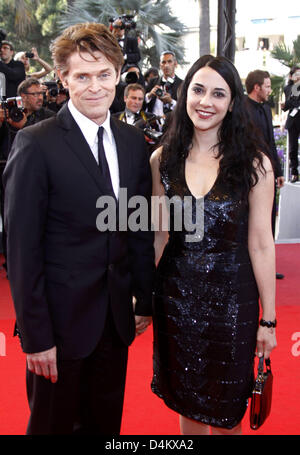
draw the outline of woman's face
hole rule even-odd
[[[230,88],[226,82],[216,71],[209,67],[203,67],[195,73],[188,88],[187,95],[187,112],[196,130],[203,131],[211,130],[217,133],[228,110],[231,110],[232,105]]]

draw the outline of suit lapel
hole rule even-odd
[[[119,172],[120,188],[127,188],[130,183],[131,154],[131,149],[132,145],[129,141],[129,137],[126,133],[127,128],[120,128],[120,126],[126,126],[115,118],[111,117],[111,127],[116,144],[118,159],[119,168]]]

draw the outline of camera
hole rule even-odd
[[[109,21],[110,23],[114,23],[116,20],[120,20],[121,22],[121,29],[129,30],[134,29],[136,28],[136,24],[133,19],[135,17],[132,15],[124,14],[116,18],[110,18]]]
[[[157,90],[156,88],[155,94],[160,98],[164,96],[165,92],[160,88],[158,88]]]
[[[127,72],[122,74],[121,79],[121,81],[127,84],[130,84],[137,83],[138,79],[138,76],[136,72],[132,71],[131,72]]]
[[[6,118],[10,118],[13,121],[17,123],[21,121],[23,119],[23,115],[24,109],[22,99],[19,95],[18,97],[16,97],[8,98],[2,101],[1,106],[4,109]]]
[[[31,52],[25,52],[25,57],[29,58],[33,58],[34,56],[35,55]]]
[[[158,88],[155,92],[156,96],[160,98],[162,97],[171,90],[172,84],[174,83],[174,79],[170,77],[168,77],[167,80],[164,85],[164,89],[160,88]],[[158,85],[159,83],[159,77],[155,77],[157,78],[153,78],[153,85]]]
[[[144,134],[150,139],[156,143],[158,142],[163,133],[154,129],[150,127],[146,127],[148,128],[144,128]]]
[[[60,81],[59,82],[51,81],[47,81],[43,83],[43,84],[47,86],[49,96],[54,97],[55,97],[59,94],[68,94],[68,90],[63,87]]]

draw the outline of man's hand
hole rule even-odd
[[[155,85],[152,89],[148,94],[151,98],[156,97],[158,97],[156,93],[157,88],[158,89],[162,89],[161,88],[159,85]]]
[[[19,129],[23,128],[27,121],[27,117],[25,113],[24,112],[22,113],[23,117],[21,120],[22,121],[16,122],[14,121],[9,118],[7,118],[7,123],[8,123],[12,126],[17,129]]]
[[[135,315],[136,333],[136,335],[140,335],[140,334],[144,333],[147,328],[151,323],[152,321],[152,317],[150,316],[139,316]]]
[[[54,347],[48,350],[37,353],[27,354],[27,363],[29,371],[35,374],[43,376],[47,379],[50,379],[52,383],[57,382],[58,377],[57,368],[57,364],[56,345]]]
[[[172,98],[170,94],[166,92],[165,92],[163,97],[160,98],[161,100],[164,104],[169,103],[170,103],[172,102]]]

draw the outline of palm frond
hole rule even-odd
[[[179,62],[182,63],[184,59],[184,49],[181,37],[185,31],[185,26],[177,17],[173,15],[169,4],[169,0],[143,0],[139,1],[135,0],[75,0],[67,9],[60,19],[60,27],[63,28],[81,22],[100,22],[109,25],[109,19],[117,17],[122,14],[132,14],[137,25],[137,31],[141,37],[142,43],[141,48],[142,58],[154,64],[158,65],[160,52],[168,49],[175,51]]]
[[[281,42],[276,46],[274,48],[271,52],[272,57],[276,59],[281,63],[286,66],[290,68],[295,65],[299,64],[300,60],[300,37],[298,37],[297,40],[293,41],[293,49],[290,49],[285,43]]]

